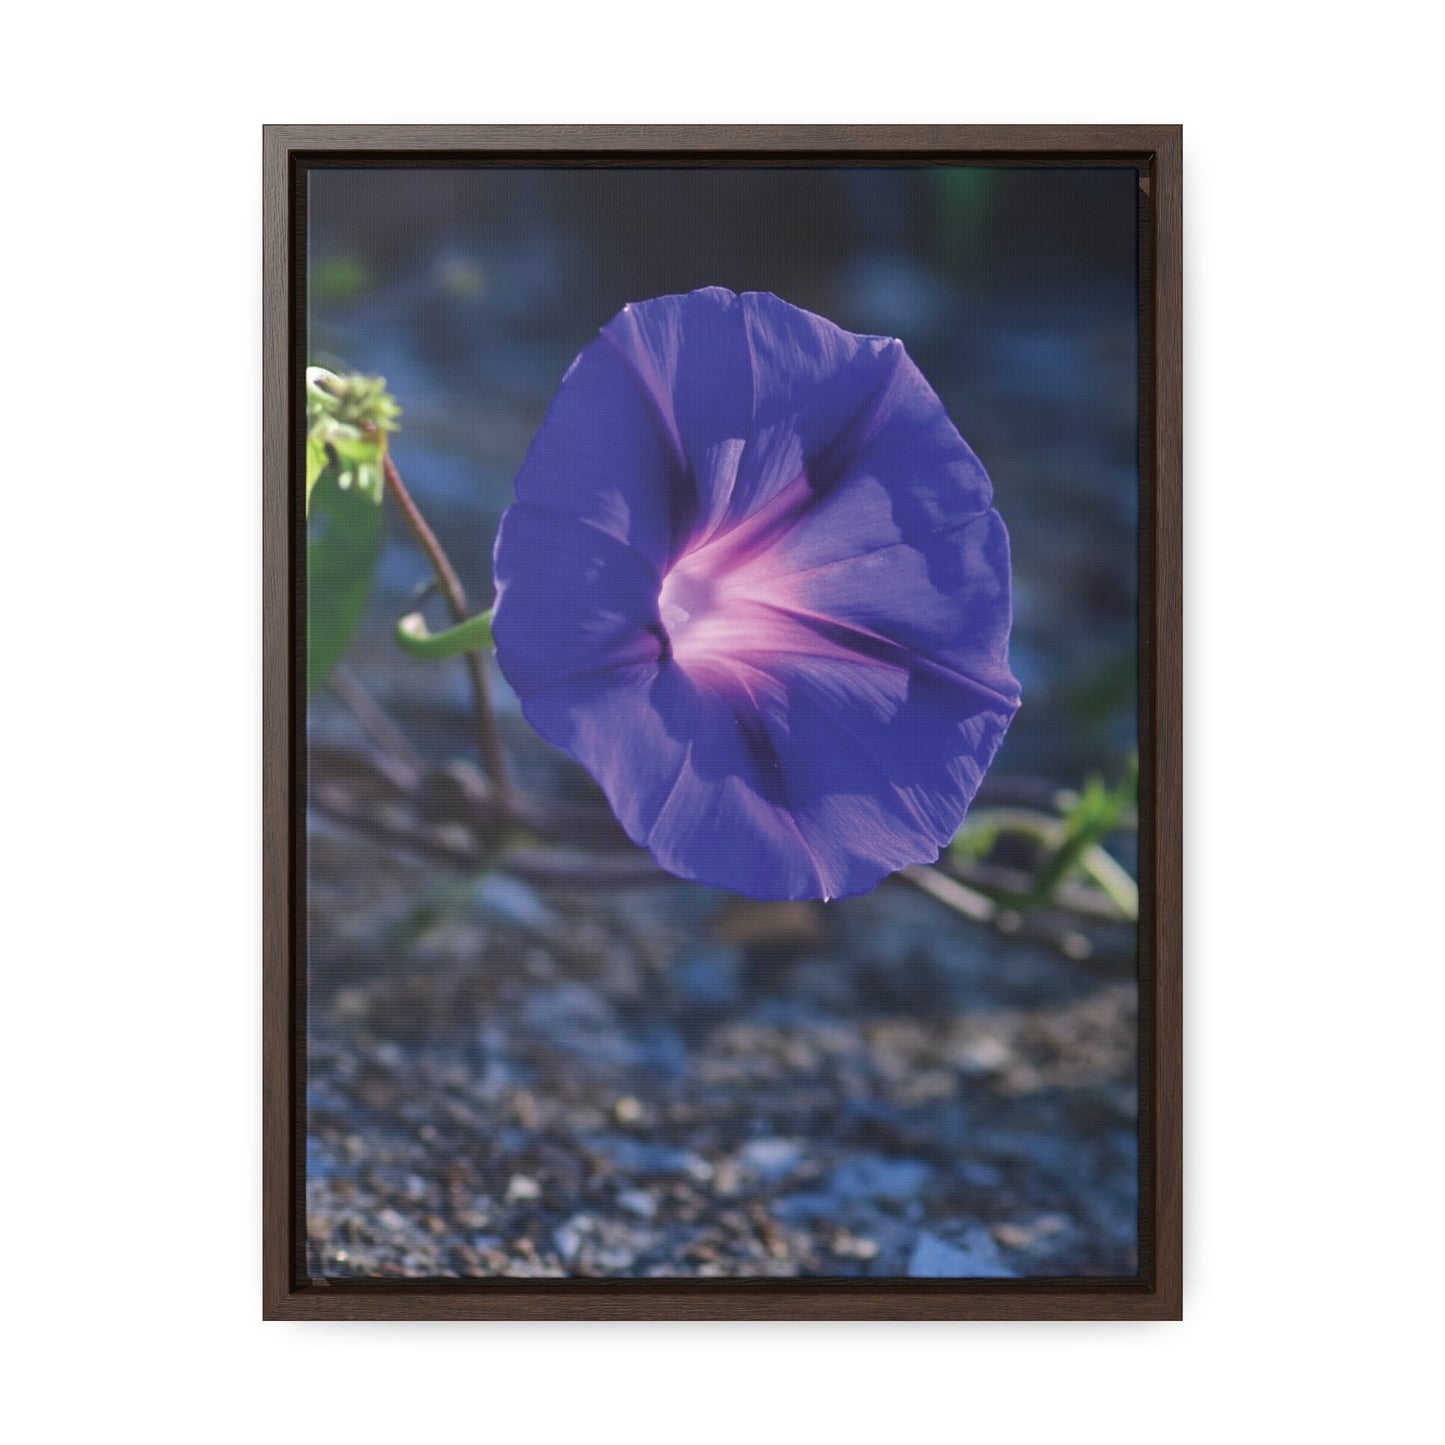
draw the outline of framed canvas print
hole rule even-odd
[[[1177,127],[269,127],[265,133],[265,1313],[271,1318],[1179,1318],[1181,1308],[1180,857],[1181,138]]]

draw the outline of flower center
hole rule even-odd
[[[783,646],[792,624],[783,610],[790,596],[785,581],[755,559],[741,559],[727,551],[704,547],[678,561],[663,581],[658,598],[659,615],[668,635],[672,657],[682,664],[713,670]]]
[[[664,579],[659,597],[659,609],[662,621],[675,642],[678,633],[690,624],[703,619],[715,608],[718,601],[718,588],[715,581],[695,567],[690,569],[685,558]]]

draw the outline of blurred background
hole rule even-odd
[[[408,660],[390,639],[429,568],[390,510],[375,581],[356,641],[310,704],[308,1237],[314,1275],[1130,1275],[1137,1267],[1136,963],[1133,925],[1100,909],[1062,919],[976,921],[904,882],[840,904],[754,905],[692,885],[561,889],[518,874],[439,832],[469,827],[449,762],[474,755],[463,668]],[[336,370],[382,375],[404,411],[391,455],[480,609],[489,602],[491,540],[532,434],[571,359],[624,303],[707,285],[772,291],[853,331],[899,336],[988,470],[1012,540],[1015,598],[1012,662],[1025,698],[979,803],[1066,814],[1091,777],[1117,787],[1137,750],[1138,406],[1136,177],[1132,169],[313,170],[308,203],[309,360]],[[537,795],[585,799],[588,781],[530,732],[496,673],[492,681],[518,776]],[[982,877],[1035,864],[1021,840],[986,838],[968,856]],[[1124,872],[1137,872],[1128,818],[1103,839]]]

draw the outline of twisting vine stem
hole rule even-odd
[[[384,471],[387,488],[413,535],[427,557],[454,623],[460,625],[468,621],[469,611],[466,595],[460,580],[440,544],[404,484],[388,451],[384,458]],[[480,651],[473,649],[462,654],[472,689],[479,750],[488,776],[496,790],[499,807],[507,817],[514,812],[514,798],[509,771],[492,707],[484,657]]]

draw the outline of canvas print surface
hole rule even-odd
[[[1138,884],[1139,189],[1129,167],[420,167],[311,170],[306,200],[307,1270],[327,1278],[1127,1277],[1139,1269]]]

